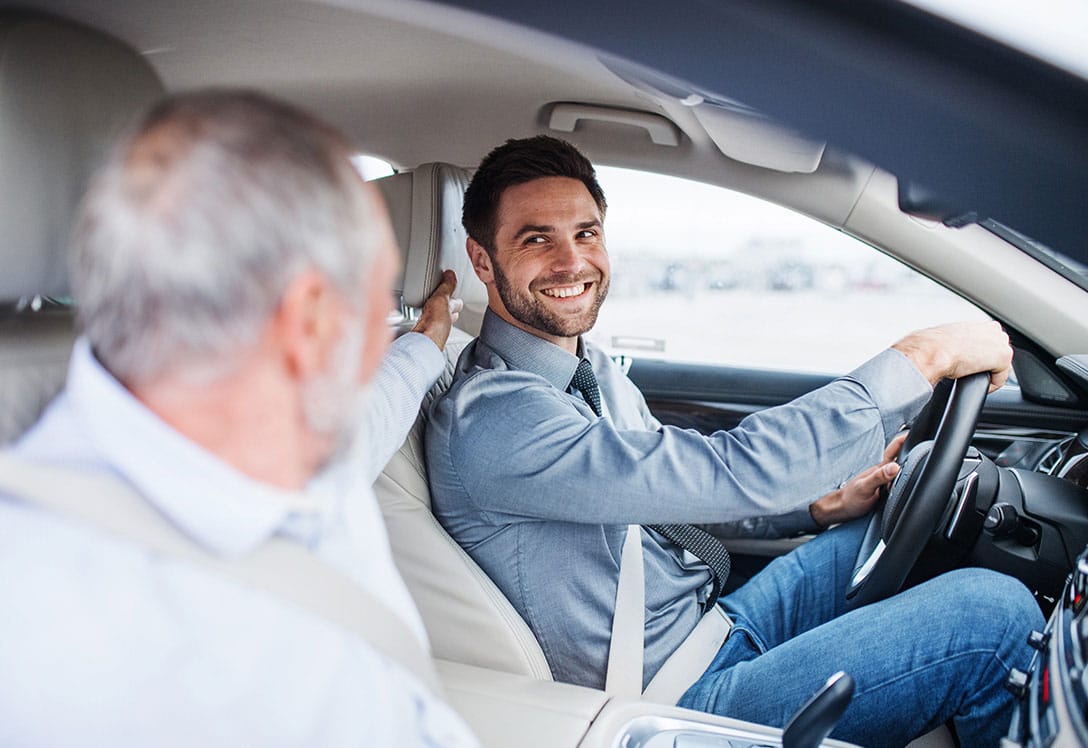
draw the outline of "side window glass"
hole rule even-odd
[[[367,181],[391,175],[396,172],[389,163],[378,157],[365,154],[356,154],[351,160],[365,181]]]
[[[850,236],[786,208],[722,188],[649,173],[603,167],[597,173],[609,202],[605,228],[612,268],[611,290],[590,339],[616,356],[839,374],[847,372],[912,330],[950,321],[988,318],[979,308],[919,273]]]

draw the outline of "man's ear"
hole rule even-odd
[[[289,284],[273,317],[272,330],[279,344],[288,376],[304,381],[327,369],[329,361],[342,332],[343,314],[342,304],[328,281],[321,273],[311,269],[296,276]]]
[[[491,257],[485,248],[471,237],[467,237],[466,250],[473,268],[479,279],[485,284],[491,284],[494,279]]]

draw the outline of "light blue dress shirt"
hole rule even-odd
[[[464,722],[399,666],[383,658],[359,638],[278,599],[220,578],[209,570],[156,554],[6,496],[0,496],[0,731],[0,745],[386,745],[476,745]],[[105,371],[82,340],[75,345],[65,390],[13,451],[27,460],[112,473],[127,481],[194,542],[225,558],[246,555],[274,534],[294,540],[377,596],[398,614],[427,647],[423,624],[395,567],[371,484],[414,422],[422,396],[444,368],[444,357],[426,337],[412,333],[395,342],[375,380],[354,460],[331,468],[302,492],[285,491],[251,479],[173,431]]]
[[[808,503],[878,460],[887,441],[918,412],[931,394],[930,385],[905,356],[891,348],[845,376],[789,404],[752,414],[734,429],[709,435],[659,424],[650,413],[639,391],[602,350],[583,342],[584,355],[594,367],[607,413],[599,418],[581,396],[567,391],[579,358],[488,313],[479,338],[462,353],[449,392],[432,405],[426,443],[433,504],[440,521],[507,596],[537,636],[557,680],[603,688],[622,544],[627,524],[728,522],[805,510]],[[697,623],[710,577],[708,568],[650,531],[644,530],[646,613],[644,681],[648,680]]]

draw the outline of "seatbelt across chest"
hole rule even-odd
[[[147,502],[134,488],[113,475],[31,463],[0,453],[0,492],[35,506],[64,515],[156,553],[191,563],[249,588],[265,592],[360,637],[375,650],[405,668],[436,694],[442,691],[432,659],[407,624],[375,596],[295,543],[275,536],[245,558],[227,559],[215,556],[188,538]]]
[[[620,559],[620,570],[607,667],[605,691],[619,696],[636,697],[640,694],[647,700],[673,705],[707,669],[731,630],[732,622],[720,606],[713,603],[685,639],[661,666],[643,691],[645,612],[644,562],[641,543],[642,529],[639,525],[629,525]]]

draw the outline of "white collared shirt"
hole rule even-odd
[[[304,611],[180,561],[159,556],[71,521],[0,495],[0,723],[0,745],[137,744],[172,745],[474,745],[474,739],[456,714],[429,695],[409,673],[382,657],[357,638]],[[427,646],[422,622],[395,567],[371,483],[409,430],[423,395],[442,369],[444,358],[425,337],[412,333],[396,341],[376,379],[368,414],[353,461],[326,472],[303,492],[285,491],[251,479],[177,433],[137,401],[99,365],[84,340],[76,343],[65,390],[14,450],[23,459],[115,473],[128,482],[191,539],[224,558],[246,555],[274,534],[296,540],[384,601]]]

